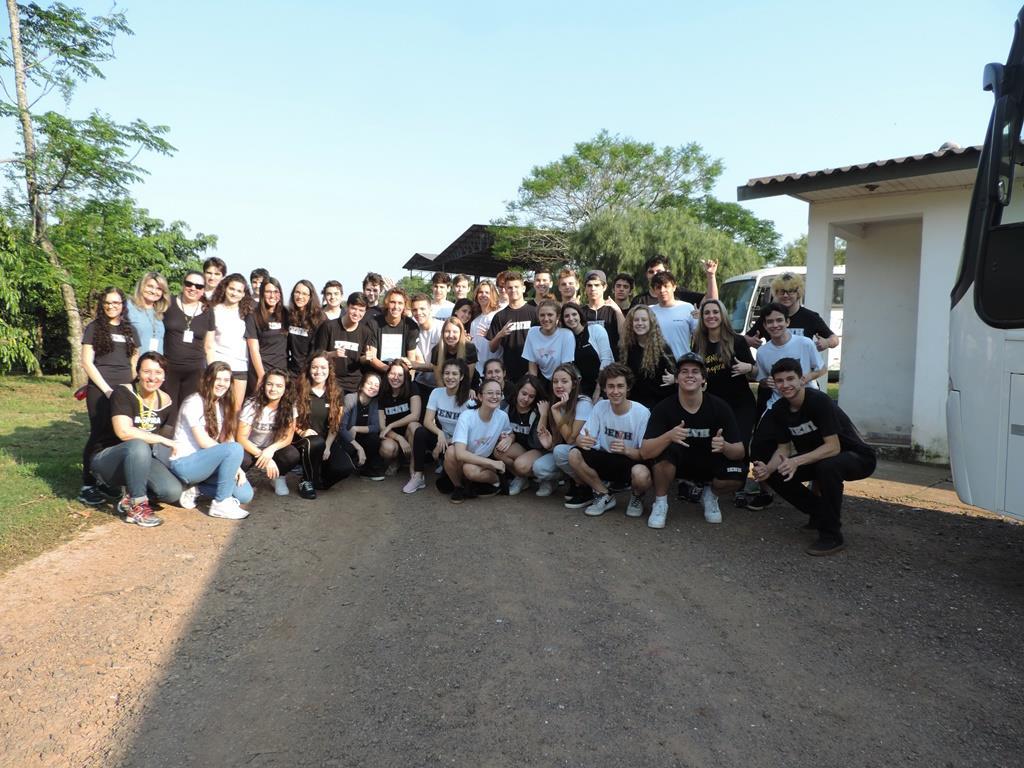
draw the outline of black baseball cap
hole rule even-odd
[[[698,365],[701,369],[702,373],[706,376],[707,372],[706,363],[703,357],[700,355],[691,351],[684,354],[676,361],[676,365],[677,371],[685,363],[690,363]]]

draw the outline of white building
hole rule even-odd
[[[936,152],[833,169],[752,179],[737,190],[740,201],[786,194],[809,203],[806,305],[826,317],[830,306],[835,237],[847,241],[842,367],[840,403],[869,440],[908,448],[919,460],[948,462],[945,417],[947,382],[950,292],[959,266],[970,199],[981,149],[945,145]]]

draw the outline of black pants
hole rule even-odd
[[[301,458],[299,451],[294,445],[289,445],[275,452],[272,461],[276,464],[280,476],[284,476],[296,466],[300,464]],[[246,452],[241,463],[241,469],[246,472],[255,465],[255,460],[251,453]]]
[[[171,397],[168,425],[175,426],[181,405],[185,399],[199,390],[199,386],[205,364],[186,366],[169,363],[166,370],[164,383],[160,388]]]
[[[326,446],[325,440],[316,434],[297,438],[292,445],[299,451],[304,479],[312,482],[316,488],[323,490],[348,477],[356,470],[350,447],[338,439],[332,445],[332,450],[325,462],[323,456]]]
[[[364,451],[366,458],[363,466],[359,467],[359,471],[364,474],[371,475],[383,474],[383,461],[380,454],[380,440],[379,433],[367,433],[358,435],[357,441]],[[350,455],[355,456],[354,448]]]
[[[96,432],[96,422],[99,403],[106,399],[106,395],[91,381],[87,385],[86,403],[90,426],[89,434],[84,447],[82,463],[83,468],[82,477],[82,486],[89,486],[94,484],[94,478],[89,466],[96,449],[93,436]],[[104,409],[105,413],[104,418],[109,418],[109,409]]]
[[[792,480],[786,481],[776,472],[767,481],[779,495],[799,510],[809,515],[812,523],[816,524],[822,538],[839,543],[843,541],[840,516],[844,489],[844,481],[862,479],[870,476],[875,470],[876,460],[874,456],[860,454],[850,451],[845,451],[835,456],[799,467]],[[804,481],[813,481],[815,490],[820,496],[813,493],[804,485]]]
[[[428,463],[433,461],[431,454],[438,442],[438,436],[432,431],[423,427],[416,430],[413,437],[412,454],[412,458],[413,470],[417,472],[423,472]]]

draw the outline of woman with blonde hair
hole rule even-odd
[[[708,393],[715,395],[726,401],[734,413],[744,446],[748,445],[756,418],[755,400],[750,388],[748,376],[755,368],[753,357],[745,340],[732,327],[725,305],[719,299],[705,299],[700,308],[698,327],[693,339],[692,350],[704,359],[706,370],[705,378]]]
[[[166,279],[157,272],[150,271],[145,273],[136,284],[134,292],[127,304],[128,318],[139,334],[141,352],[151,351],[163,354],[165,330],[163,320],[164,314],[170,305],[170,290]]]
[[[499,299],[498,290],[494,283],[489,280],[482,280],[474,290],[474,299],[479,309],[479,313],[472,320],[469,327],[469,333],[477,353],[477,363],[476,367],[477,375],[482,377],[484,373],[484,366],[488,360],[500,357],[500,352],[491,352],[487,336],[494,314],[499,310]]]
[[[639,304],[628,311],[623,334],[620,340],[619,359],[633,371],[635,378],[634,383],[629,392],[629,399],[651,408],[675,390],[675,365],[670,348],[663,335],[656,317],[647,305]]]
[[[430,363],[434,366],[435,381],[441,381],[441,372],[446,361],[457,358],[465,361],[471,373],[471,389],[476,391],[479,378],[476,374],[476,366],[478,359],[478,353],[476,347],[468,341],[465,327],[461,320],[453,314],[445,320],[442,326],[439,340],[430,353]]]
[[[772,300],[786,308],[789,319],[789,330],[792,334],[805,336],[813,340],[820,352],[838,346],[840,339],[829,327],[818,313],[801,305],[804,294],[804,281],[802,276],[794,272],[783,272],[771,281]],[[769,337],[760,316],[746,333],[746,340],[749,346],[757,348]]]

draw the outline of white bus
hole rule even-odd
[[[771,283],[778,275],[789,272],[806,277],[806,266],[773,267],[756,270],[732,277],[722,283],[719,289],[720,298],[726,308],[732,327],[739,333],[745,333],[759,316],[762,308],[771,301]],[[840,337],[840,345],[828,351],[829,378],[834,380],[837,376],[840,366],[843,326],[843,303],[845,279],[845,265],[837,265],[833,271],[833,288],[831,309],[826,321],[833,332]]]
[[[984,88],[993,92],[995,102],[973,191],[960,270],[951,294],[949,368],[949,386],[946,409],[949,450],[956,490],[962,501],[1024,520],[1024,205],[1011,203],[1016,165],[1024,161],[1020,140],[1024,103],[1024,8],[1017,17],[1012,45],[1005,65],[991,64],[984,69]]]

